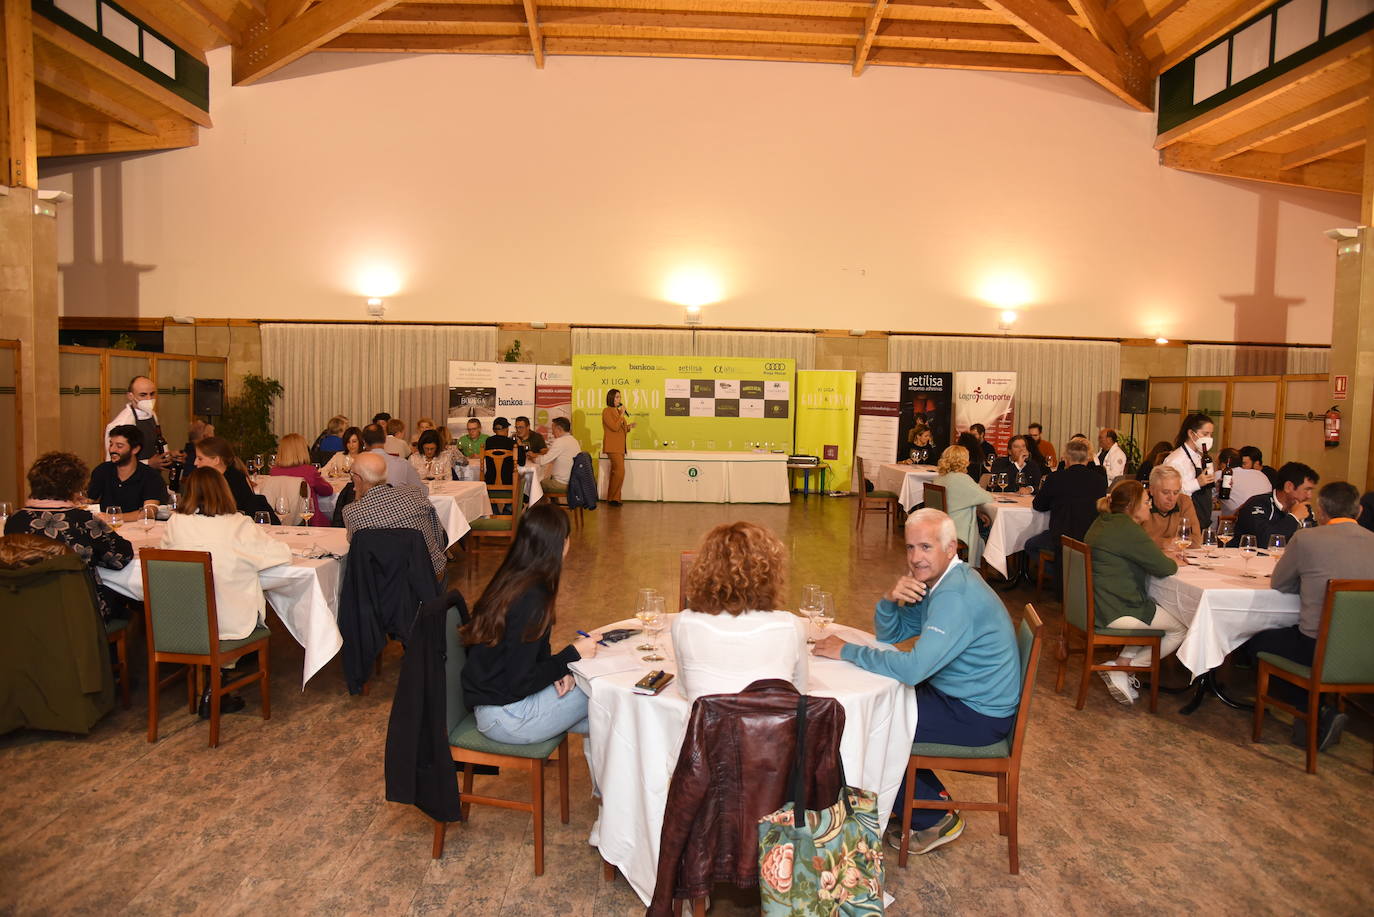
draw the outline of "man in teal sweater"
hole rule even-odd
[[[1010,618],[1001,600],[976,572],[957,559],[957,536],[951,519],[942,512],[925,508],[909,516],[905,531],[908,571],[876,605],[875,629],[878,640],[894,644],[920,635],[911,652],[869,648],[830,635],[815,645],[814,654],[848,661],[862,668],[915,686],[918,710],[914,741],[969,746],[989,745],[1005,738],[1013,728],[1021,687],[1019,654]],[[912,831],[912,851],[925,853],[957,838],[965,827],[961,816],[954,811],[918,810],[907,821]],[[933,771],[917,771],[916,798],[931,800],[949,797]],[[901,840],[888,837],[894,846]]]

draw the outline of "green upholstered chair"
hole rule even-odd
[[[1080,710],[1084,707],[1091,673],[1095,671],[1148,672],[1151,678],[1149,710],[1157,713],[1160,672],[1161,639],[1165,631],[1157,629],[1132,629],[1100,627],[1095,624],[1093,575],[1090,550],[1086,544],[1066,536],[1061,536],[1062,551],[1064,624],[1058,655],[1056,693],[1063,692],[1068,655],[1083,653],[1084,661],[1075,707]],[[1120,666],[1095,662],[1095,652],[1100,647],[1117,647],[1147,645],[1153,647],[1149,666]],[[1072,646],[1070,640],[1073,636],[1081,637],[1083,644],[1081,648]]]
[[[885,515],[885,520],[889,526],[895,525],[898,520],[901,509],[898,503],[898,494],[892,491],[876,490],[866,492],[861,489],[856,525],[856,529],[862,530],[866,514],[880,512]],[[861,482],[866,482],[863,457],[856,457],[861,488],[866,486]]]
[[[999,815],[999,832],[1008,838],[1009,869],[1012,874],[1019,873],[1018,815],[1020,766],[1043,638],[1044,625],[1032,605],[1027,604],[1017,634],[1022,683],[1015,724],[1009,738],[986,746],[963,746],[932,743],[914,743],[907,767],[905,788],[901,812],[918,809],[996,811]],[[953,771],[995,777],[998,784],[998,801],[917,800],[914,796],[917,769]],[[899,866],[906,867],[911,833],[903,831],[899,854]]]
[[[926,483],[923,489],[923,503],[925,508],[939,511],[947,514],[947,507],[946,490],[944,486],[931,483]],[[960,538],[957,542],[957,553],[960,559],[967,562],[969,554],[967,542]]]
[[[477,730],[475,716],[465,706],[461,681],[466,652],[457,632],[462,622],[456,607],[449,609],[447,622],[446,695],[447,723],[452,760],[462,765],[462,816],[466,822],[471,804],[487,805],[532,813],[534,839],[534,875],[543,875],[544,819],[543,769],[549,758],[557,751],[560,798],[560,819],[563,824],[569,823],[569,786],[568,738],[565,732],[542,743],[526,745],[509,745],[488,739]],[[529,802],[473,794],[474,766],[483,764],[528,771],[532,796]],[[447,822],[435,821],[432,855],[436,860],[442,856],[447,828]]]
[[[486,485],[489,499],[493,509],[493,515],[470,521],[471,535],[476,541],[479,549],[491,541],[507,547],[512,543],[522,514],[523,494],[523,476],[514,467],[514,452],[510,450],[493,450],[482,453],[482,467],[486,470],[489,461],[494,469],[510,469],[512,473],[507,481],[499,479]],[[509,506],[510,512],[506,514],[495,514],[497,506]]]
[[[220,641],[210,553],[143,548],[139,553],[147,614],[147,638],[149,673],[149,697],[148,742],[158,740],[158,704],[160,689],[182,675],[186,677],[190,711],[195,712],[198,699],[195,674],[199,665],[209,668],[210,748],[219,744],[221,697],[257,681],[261,688],[262,719],[270,719],[269,660],[269,629],[259,625],[247,638]],[[220,669],[251,652],[257,652],[259,670],[224,685]],[[158,663],[174,663],[183,666],[162,680],[158,679]]]
[[[1260,742],[1266,704],[1278,707],[1305,721],[1307,730],[1306,767],[1308,773],[1316,774],[1318,715],[1321,693],[1347,694],[1374,693],[1374,580],[1329,580],[1327,587],[1312,666],[1305,666],[1284,657],[1265,652],[1258,653],[1257,689],[1254,715],[1253,742]],[[1308,692],[1308,707],[1303,711],[1268,695],[1269,680],[1275,677],[1301,687]]]

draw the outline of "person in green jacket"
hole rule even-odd
[[[989,525],[987,513],[980,508],[995,503],[995,496],[981,488],[968,473],[970,458],[969,450],[962,446],[954,445],[943,450],[937,467],[938,475],[930,483],[945,487],[946,504],[944,511],[954,523],[958,538],[968,546],[968,564],[976,571],[981,564],[984,542],[983,533]]]
[[[1150,505],[1148,492],[1142,482],[1122,479],[1098,503],[1099,515],[1087,532],[1084,540],[1091,550],[1095,620],[1098,627],[1163,630],[1165,634],[1161,641],[1161,656],[1167,656],[1177,649],[1187,632],[1187,626],[1155,604],[1148,594],[1147,577],[1169,577],[1177,572],[1178,563],[1188,563],[1181,555],[1166,554],[1144,530],[1143,523],[1148,520]],[[1125,705],[1133,704],[1137,696],[1139,684],[1135,676],[1125,672],[1100,672],[1113,698]],[[1124,646],[1117,659],[1107,664],[1147,667],[1151,661],[1151,646]]]

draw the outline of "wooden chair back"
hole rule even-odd
[[[1063,605],[1066,623],[1078,630],[1087,633],[1090,637],[1094,629],[1095,617],[1093,584],[1090,549],[1085,544],[1066,535],[1061,537],[1062,555]]]
[[[515,454],[514,450],[495,449],[497,450],[483,450],[481,463],[483,479],[489,487],[493,484],[502,485],[509,487],[514,479],[519,477],[519,473],[516,467]]]
[[[680,555],[680,569],[678,610],[687,609],[687,580],[689,572],[696,559],[696,552],[683,551]]]
[[[1024,606],[1024,616],[1017,629],[1017,639],[1022,678],[1022,687],[1015,724],[1011,739],[1011,756],[1013,769],[1019,770],[1025,733],[1043,645],[1044,624],[1034,607],[1029,603]]]
[[[1374,685],[1374,580],[1328,580],[1312,667],[1313,678],[1324,685]]]
[[[946,512],[947,501],[946,498],[946,489],[943,485],[939,485],[927,482],[924,486],[924,493],[923,502],[927,508],[938,510],[942,512]]]

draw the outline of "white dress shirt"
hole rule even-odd
[[[292,561],[290,549],[283,541],[270,535],[266,529],[240,513],[209,516],[174,513],[170,518],[160,546],[165,549],[207,551],[211,554],[219,635],[220,640],[242,639],[250,635],[256,626],[265,622],[265,600],[258,576],[260,571]]]
[[[756,680],[774,678],[790,681],[804,695],[807,691],[808,671],[807,620],[786,611],[747,611],[738,615],[726,613],[710,614],[684,610],[673,619],[671,631],[678,672],[689,701],[708,694],[739,693]]]
[[[1192,445],[1187,444],[1174,450],[1165,458],[1165,463],[1178,470],[1181,478],[1181,488],[1183,494],[1190,496],[1199,490],[1197,479],[1201,462],[1201,455],[1193,449]]]
[[[547,452],[534,458],[539,465],[552,464],[550,475],[553,480],[564,484],[568,483],[574,458],[582,450],[580,444],[572,434],[567,433],[549,441]]]
[[[1232,472],[1232,485],[1230,497],[1222,501],[1222,513],[1228,515],[1236,514],[1240,506],[1253,496],[1273,489],[1268,477],[1258,469],[1234,468]]]
[[[1113,443],[1107,452],[1105,458],[1100,458],[1100,450],[1094,456],[1094,462],[1103,466],[1106,473],[1109,484],[1125,473],[1127,462],[1126,456],[1119,444]]]

